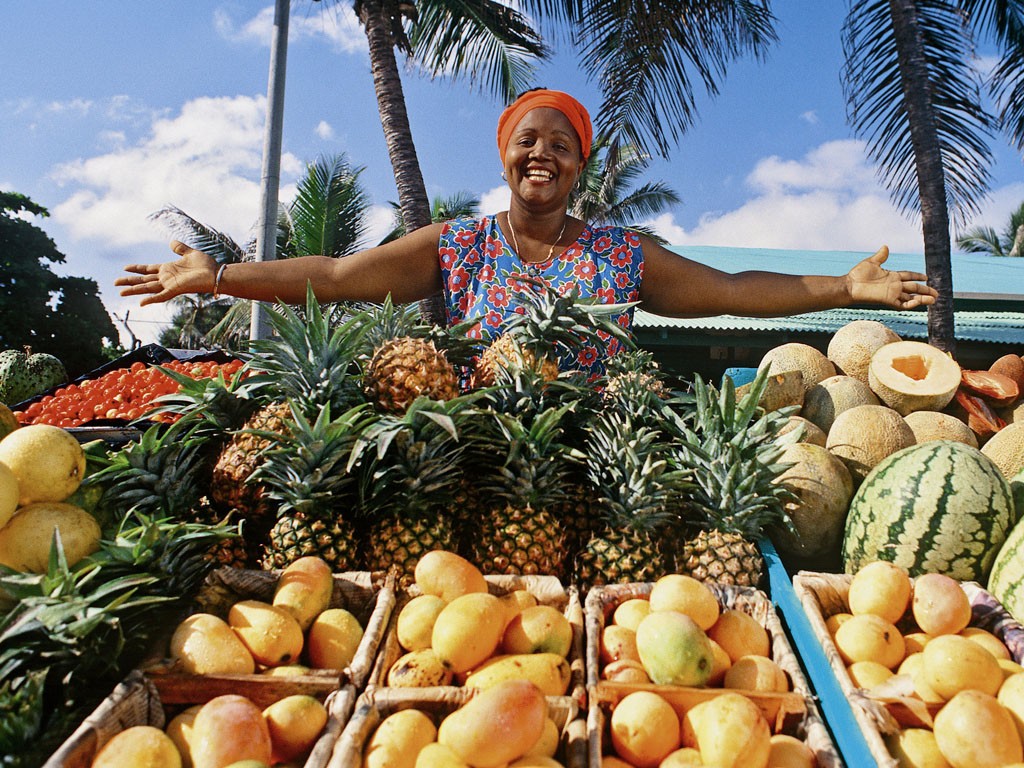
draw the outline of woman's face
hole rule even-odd
[[[504,160],[506,177],[513,194],[532,204],[547,204],[561,205],[563,209],[573,187],[584,166],[579,138],[568,119],[558,110],[547,107],[539,107],[528,111],[515,128],[507,148]]]

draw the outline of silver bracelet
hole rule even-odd
[[[212,295],[215,300],[220,297],[220,283],[223,275],[226,268],[227,264],[222,264],[217,271]]]

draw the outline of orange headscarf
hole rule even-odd
[[[560,91],[544,89],[537,89],[526,92],[504,110],[499,119],[497,130],[497,142],[502,162],[514,129],[525,115],[532,109],[540,107],[548,107],[556,109],[564,114],[576,132],[580,140],[583,160],[587,160],[590,154],[593,137],[593,130],[589,114],[583,105],[569,94]]]

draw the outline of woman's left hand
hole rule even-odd
[[[898,309],[912,309],[919,306],[933,304],[938,296],[937,292],[926,284],[927,276],[921,273],[905,271],[889,271],[880,266],[888,259],[889,249],[884,245],[876,253],[854,266],[846,276],[852,303],[884,305]]]

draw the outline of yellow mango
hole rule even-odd
[[[486,581],[478,568],[467,560],[454,553],[442,550],[434,550],[423,555],[417,563],[414,572],[415,582],[424,594],[439,596],[447,603],[462,595],[473,593],[486,593],[488,589]]]
[[[299,659],[304,643],[303,631],[294,617],[289,611],[262,601],[254,600],[243,600],[232,605],[228,613],[228,623],[248,649],[257,663],[267,666],[275,666],[293,663]]]
[[[392,713],[382,721],[368,741],[364,751],[363,768],[415,768],[419,752],[427,745],[435,741],[437,734],[437,729],[432,720],[424,713],[416,709],[406,709]]]
[[[552,606],[544,605],[538,605],[522,609],[506,626],[501,640],[501,650],[506,654],[547,652],[556,653],[564,657],[568,656],[571,647],[573,636],[572,624],[562,612]]]
[[[313,556],[306,556],[295,560],[282,571],[272,600],[272,604],[285,610],[293,615],[303,632],[309,629],[315,617],[330,606],[334,585],[331,567],[321,558]]]
[[[198,704],[189,707],[177,715],[167,724],[165,731],[174,743],[180,754],[183,768],[192,768],[191,747],[192,730],[195,718],[202,705]]]
[[[307,634],[307,654],[312,667],[322,669],[344,669],[353,661],[363,637],[364,630],[355,615],[343,608],[329,608],[318,615],[314,620]]]
[[[401,647],[407,651],[415,651],[430,647],[433,627],[437,617],[446,604],[441,598],[435,595],[418,595],[405,604],[399,612],[396,622],[396,635]]]
[[[172,633],[169,650],[171,658],[179,661],[184,671],[190,674],[252,674],[256,668],[252,655],[228,624],[218,617],[208,613],[198,613],[185,618]]]
[[[486,593],[469,593],[456,598],[446,605],[435,621],[431,638],[431,646],[441,661],[455,673],[465,672],[474,668],[493,655],[498,647],[504,627],[505,608],[497,597]]]
[[[498,768],[526,754],[542,735],[548,715],[546,700],[541,690],[527,680],[504,681],[481,692],[445,718],[438,729],[438,742],[448,746],[463,760],[476,768]]]
[[[570,681],[570,665],[563,655],[552,653],[536,653],[534,654],[512,654],[496,656],[489,659],[475,669],[466,677],[464,685],[469,688],[485,689],[507,680],[528,680],[538,687],[545,695],[556,696],[566,695]]]
[[[180,755],[173,740],[157,727],[140,725],[128,728],[118,733],[100,749],[92,763],[95,768],[137,768],[142,765],[148,768],[181,768],[182,764]]]
[[[471,768],[468,764],[463,760],[448,746],[434,742],[422,748],[416,757],[415,768]]]
[[[697,748],[706,764],[722,768],[767,768],[770,751],[770,728],[759,708],[743,695],[730,691],[712,699],[699,703],[686,712],[683,718],[683,746]]]
[[[324,704],[314,697],[304,694],[294,694],[277,700],[262,711],[267,724],[271,739],[273,760],[277,763],[302,758],[310,752],[327,723],[328,712]]]
[[[408,652],[393,663],[388,672],[386,684],[392,687],[411,687],[416,688],[451,685],[453,675],[451,670],[443,664],[431,648]]]

